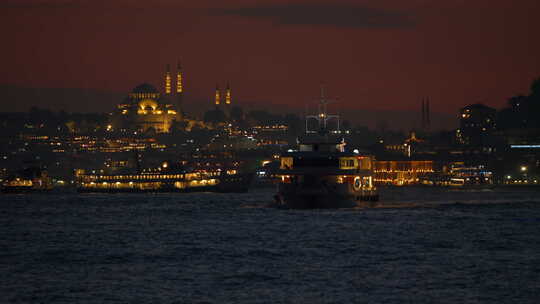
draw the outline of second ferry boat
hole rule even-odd
[[[172,166],[165,161],[160,168],[152,169],[138,170],[135,172],[130,172],[110,174],[98,173],[87,173],[83,170],[76,171],[76,184],[78,192],[106,192],[110,193],[119,192],[236,192],[238,193],[247,192],[253,175],[248,173],[242,173],[236,168],[230,168],[226,169],[209,167],[202,169],[189,168],[181,166]]]
[[[32,166],[16,172],[7,177],[0,185],[1,192],[6,193],[22,193],[47,192],[53,189],[52,178],[48,175],[47,171],[38,166]]]
[[[277,203],[290,208],[306,209],[313,208],[349,208],[357,206],[370,206],[379,199],[377,190],[373,183],[373,156],[356,150],[349,152],[345,151],[345,141],[338,129],[333,131],[327,128],[327,122],[331,119],[339,119],[339,115],[327,115],[327,101],[324,96],[324,90],[321,88],[321,99],[319,103],[319,114],[306,116],[306,134],[298,139],[299,151],[290,151],[281,155],[280,160],[280,166],[275,175],[278,179],[278,192],[275,197]],[[316,119],[318,123],[318,129],[314,131],[308,131],[308,119]]]

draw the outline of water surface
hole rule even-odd
[[[433,189],[400,188],[383,190],[379,207],[370,209],[323,210],[285,210],[266,207],[272,200],[272,190],[258,190],[245,194],[192,193],[188,194],[60,194],[0,195],[0,271],[2,275],[0,298],[5,303],[536,303],[540,302],[540,191],[532,189],[511,189],[460,191]]]

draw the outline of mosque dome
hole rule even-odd
[[[133,103],[146,102],[144,103],[152,102],[150,103],[156,104],[158,99],[160,98],[160,94],[156,89],[155,87],[147,83],[143,83],[135,87],[129,95],[129,97],[135,102]],[[157,106],[152,104],[152,108],[156,108]],[[148,105],[144,105],[146,106],[142,107],[144,109]],[[151,100],[149,101],[144,101],[146,100]]]
[[[147,83],[143,83],[135,87],[132,91],[132,93],[159,93],[157,89],[153,86]]]

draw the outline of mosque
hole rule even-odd
[[[182,68],[179,62],[176,71],[176,78],[174,88],[172,84],[173,80],[170,69],[170,65],[167,65],[164,77],[164,94],[162,94],[152,85],[145,83],[136,86],[117,107],[112,115],[111,122],[111,126],[114,130],[146,132],[165,133],[169,133],[175,125],[189,132],[195,126],[203,128],[213,128],[202,121],[187,117],[183,110],[182,105],[184,96],[183,75]],[[222,102],[219,88],[216,88],[215,97],[214,101],[216,110],[224,110],[227,114],[230,108],[232,99],[230,86],[227,84],[224,101]]]

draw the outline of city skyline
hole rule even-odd
[[[292,6],[283,1],[236,1],[218,5],[210,1],[187,4],[164,0],[149,4],[132,1],[118,1],[113,4],[97,1],[27,1],[2,2],[2,33],[8,42],[1,52],[3,71],[0,75],[1,85],[35,88],[76,88],[124,94],[137,84],[148,82],[161,89],[165,66],[182,60],[186,94],[194,101],[207,100],[210,108],[216,82],[224,88],[227,82],[234,86],[236,102],[266,105],[286,105],[292,108],[301,108],[316,98],[319,84],[326,82],[330,96],[338,96],[344,109],[401,110],[417,111],[422,98],[430,96],[432,112],[453,114],[466,105],[480,102],[500,109],[509,97],[528,93],[530,81],[539,76],[539,64],[535,54],[540,53],[540,42],[536,38],[540,22],[533,16],[535,1],[522,1],[515,3],[484,1],[450,3],[427,1],[410,1],[406,4],[395,1],[345,1],[329,2],[297,1]],[[76,104],[69,109],[77,110]]]

